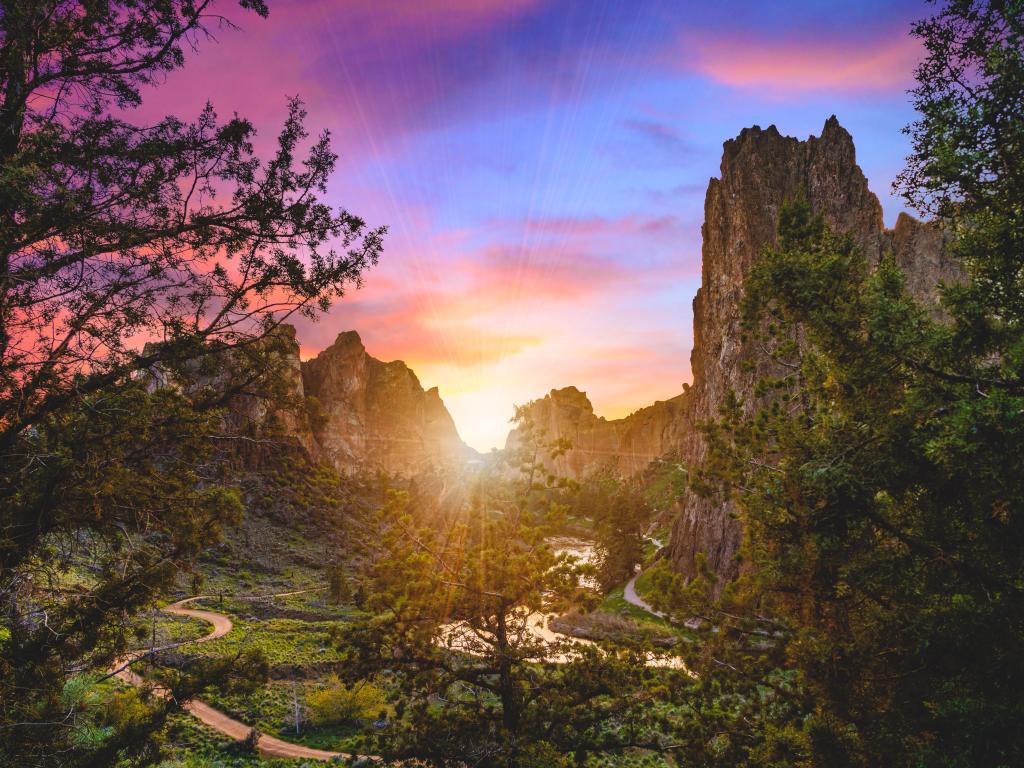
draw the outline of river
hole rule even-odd
[[[551,647],[568,644],[578,646],[595,645],[594,641],[573,637],[550,629],[551,615],[537,611],[529,612],[523,607],[510,623],[518,625]],[[439,643],[457,650],[479,656],[487,644],[463,622],[453,622],[443,627]],[[556,554],[570,554],[583,564],[596,565],[597,559],[594,541],[568,536],[554,536],[546,540]],[[647,660],[649,666],[679,669],[686,669],[681,659],[650,653]],[[571,649],[552,651],[544,655],[544,660],[562,663],[572,661],[577,655]],[[597,584],[593,577],[581,576],[580,585],[595,588]]]

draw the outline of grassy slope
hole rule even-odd
[[[639,607],[628,602],[624,598],[624,584],[610,591],[598,609],[625,618],[629,618],[639,623],[662,629],[673,629],[672,625],[667,621]]]

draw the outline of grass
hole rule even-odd
[[[307,532],[283,527],[277,522],[259,515],[249,514],[238,528],[228,531],[222,544],[206,554],[202,566],[203,583],[200,591],[206,594],[264,594],[325,586],[322,564],[329,561],[328,545],[322,536],[312,529]]]
[[[283,597],[277,597],[262,599],[248,599],[244,597],[211,597],[195,601],[194,607],[206,609],[249,620],[290,619],[311,622],[323,621],[350,620],[364,614],[352,605],[345,606],[332,604],[326,600],[324,591],[317,591]]]
[[[599,606],[598,610],[613,614],[625,618],[629,618],[641,624],[646,624],[659,629],[675,629],[670,622],[626,601],[624,597],[624,585],[612,589]]]
[[[646,569],[638,576],[634,586],[638,596],[645,601],[650,602],[649,596],[651,589],[651,581],[653,578],[653,569]]]
[[[153,612],[146,615],[139,616],[135,623],[137,631],[136,636],[140,638],[139,647],[162,646],[192,641],[204,636],[209,632],[210,626],[207,622],[189,617],[176,615],[172,615],[161,612]]]
[[[339,661],[343,658],[331,641],[330,630],[333,622],[309,622],[292,619],[247,620],[233,617],[233,630],[223,637],[200,645],[186,647],[187,653],[205,656],[223,656],[234,655],[244,649],[257,649],[263,653],[272,666],[283,665],[299,665]]]
[[[274,681],[255,693],[245,695],[227,692],[219,692],[206,697],[207,702],[242,722],[257,727],[260,731],[294,743],[320,749],[359,753],[373,750],[367,737],[372,731],[355,723],[329,726],[315,726],[305,721],[305,695],[315,687],[316,682],[294,683],[283,681]],[[298,697],[300,708],[300,733],[296,734],[294,726],[294,696]]]

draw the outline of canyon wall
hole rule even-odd
[[[273,368],[266,392],[233,394],[224,419],[227,433],[259,438],[245,457],[252,462],[259,462],[260,446],[298,444],[310,457],[325,462],[343,474],[384,472],[409,476],[435,468],[458,467],[480,455],[463,443],[437,389],[424,390],[415,374],[402,361],[383,362],[368,355],[356,331],[340,333],[333,344],[308,361],[301,363],[294,328],[283,324],[252,354],[263,355],[248,366],[263,364],[264,373]],[[245,367],[230,360],[217,375],[230,385]]]
[[[542,441],[567,440],[571,447],[562,455],[552,458],[546,454],[542,456],[547,471],[558,477],[566,477],[578,480],[605,469],[626,477],[639,473],[653,461],[680,444],[679,428],[683,423],[686,395],[680,395],[666,401],[659,401],[620,419],[609,420],[597,416],[586,394],[572,386],[552,391],[544,397],[528,404],[523,411]],[[524,438],[524,428],[520,426],[510,432],[506,442],[506,451],[511,452],[521,444]]]
[[[775,127],[744,129],[737,138],[725,143],[720,178],[711,179],[706,195],[702,255],[702,283],[693,303],[694,347],[691,356],[693,379],[684,426],[678,429],[683,460],[691,466],[703,461],[707,449],[702,434],[689,426],[715,416],[730,389],[738,394],[748,409],[753,408],[754,383],[770,369],[764,355],[742,341],[740,310],[744,279],[764,246],[775,241],[779,212],[784,202],[803,192],[816,213],[822,214],[834,231],[850,233],[874,264],[889,250],[906,274],[909,289],[921,300],[935,306],[937,282],[958,276],[957,268],[946,255],[940,230],[902,213],[891,231],[884,227],[881,206],[856,163],[853,139],[833,116],[826,122],[821,135],[802,141],[781,135]],[[731,509],[687,493],[682,502],[671,536],[671,556],[676,568],[686,576],[696,575],[696,554],[706,553],[711,568],[725,580],[737,576],[736,554],[742,533]]]
[[[320,457],[341,471],[378,470],[400,474],[414,474],[430,468],[460,464],[479,456],[463,442],[436,388],[424,391],[415,373],[401,361],[383,362],[368,355],[356,331],[339,334],[333,344],[316,357],[301,364],[301,377],[305,397],[309,398],[314,437]]]

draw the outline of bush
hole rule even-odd
[[[382,711],[387,711],[386,694],[382,688],[370,681],[360,681],[351,686],[343,684],[337,676],[332,676],[325,686],[308,694],[306,700],[312,722],[317,725],[329,725],[374,718]]]
[[[352,599],[352,593],[344,567],[340,564],[336,563],[332,563],[327,566],[326,570],[329,592],[329,599],[334,604],[349,604]]]
[[[137,727],[147,722],[152,713],[137,689],[129,688],[114,693],[106,703],[103,714],[104,722],[119,731]]]

